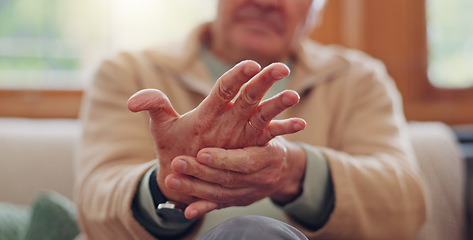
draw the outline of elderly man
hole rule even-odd
[[[425,200],[406,132],[400,97],[382,64],[357,51],[322,46],[305,38],[312,28],[323,0],[219,0],[217,19],[199,27],[184,43],[135,53],[125,53],[103,63],[85,100],[83,109],[84,131],[78,179],[77,199],[83,236],[93,239],[174,239],[200,236],[225,220],[232,219],[203,236],[218,238],[227,230],[248,232],[238,237],[266,236],[272,239],[282,231],[296,238],[304,238],[300,232],[311,239],[404,239],[413,238],[425,219]],[[258,215],[244,218],[234,218],[243,215]]]

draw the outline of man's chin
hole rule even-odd
[[[259,36],[257,35],[251,35],[253,36],[248,36],[243,39],[240,39],[239,42],[240,48],[245,50],[245,52],[250,52],[265,55],[272,53],[280,52],[282,48],[281,49],[282,44],[276,39],[273,38],[275,37],[270,37],[266,35]]]
[[[250,58],[254,60],[263,59],[284,57],[279,55],[283,55],[287,46],[281,38],[281,37],[273,32],[269,32],[247,31],[234,31],[233,34],[230,34],[231,38],[230,41],[233,42],[233,46],[237,48],[232,51],[235,54],[240,55],[240,57]]]
[[[242,50],[242,55],[240,55],[243,61],[244,60],[249,59],[257,61],[259,64],[263,65],[267,65],[274,62],[280,62],[283,58],[284,60],[284,56],[280,56],[280,52],[276,52],[271,49],[261,48],[254,47],[254,48],[247,47],[243,49]]]
[[[283,52],[284,47],[280,44],[276,44],[268,42],[262,41],[252,41],[254,42],[250,42],[246,45],[246,49],[253,52],[257,52],[264,55],[279,54]]]

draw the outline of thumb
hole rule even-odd
[[[172,106],[167,96],[162,92],[158,90],[154,89],[145,89],[141,90],[130,97],[127,103],[128,109],[133,112],[147,111],[152,119],[156,121],[162,121],[167,119],[171,117],[174,118],[179,116]]]
[[[187,206],[184,212],[186,218],[188,219],[192,219],[203,216],[205,214],[214,210],[221,208],[217,203],[212,202],[208,200],[199,200],[195,202],[194,202]]]

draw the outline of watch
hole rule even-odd
[[[166,201],[166,202],[158,204],[156,211],[157,215],[162,218],[162,220],[166,222],[179,223],[187,223],[191,221],[185,217],[184,212],[180,207],[177,207],[180,205],[172,201]]]
[[[156,213],[161,220],[163,224],[168,225],[180,225],[184,224],[186,225],[192,223],[193,221],[186,218],[184,214],[184,210],[185,206],[176,202],[171,201],[167,200],[160,190],[156,180],[157,177],[156,172],[156,168],[151,174],[149,181],[149,186],[155,208]]]

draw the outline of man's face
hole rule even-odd
[[[274,61],[280,61],[289,54],[291,49],[294,45],[302,36],[305,28],[307,16],[311,8],[312,0],[220,0],[218,10],[217,16],[212,28],[212,44],[220,48],[225,48],[228,53],[223,52],[223,49],[218,50],[219,55],[232,53],[235,54],[246,54],[247,58],[270,58]]]

